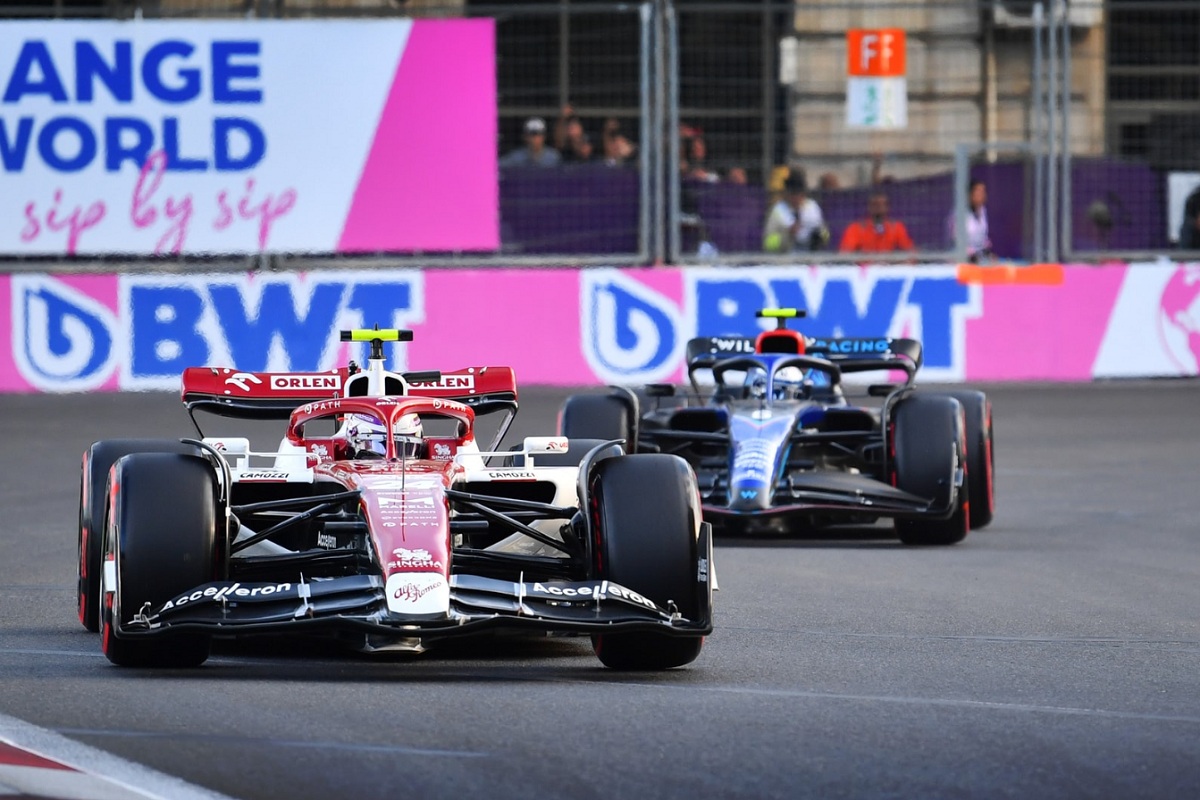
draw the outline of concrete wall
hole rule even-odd
[[[806,0],[793,16],[800,47],[801,76],[793,88],[792,123],[794,158],[812,178],[831,171],[846,186],[870,181],[873,154],[883,155],[882,173],[899,179],[949,170],[956,144],[1031,140],[1030,112],[1032,95],[1033,31],[997,28],[987,37],[991,14],[974,3],[891,9],[881,4],[848,4],[846,0]],[[845,30],[857,28],[903,28],[907,33],[908,128],[894,131],[851,129],[845,123],[846,59]],[[1079,155],[1095,155],[1104,152],[1104,33],[1099,13],[1087,19],[1101,25],[1072,28],[1072,104],[1070,121],[1072,150]],[[994,91],[988,92],[989,70],[994,68]],[[990,41],[994,58],[986,57]]]

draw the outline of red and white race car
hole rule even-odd
[[[184,372],[182,398],[191,415],[203,410],[226,416],[288,420],[284,440],[273,452],[253,452],[247,438],[202,436],[177,440],[107,440],[94,443],[83,457],[79,539],[79,616],[87,629],[101,632],[103,652],[122,666],[193,666],[207,659],[211,638],[322,632],[364,651],[401,650],[418,652],[443,639],[501,630],[588,634],[602,663],[617,669],[666,669],[692,662],[712,626],[712,544],[709,524],[702,522],[694,473],[682,459],[666,455],[626,455],[618,442],[529,436],[514,450],[496,450],[517,410],[517,391],[510,367],[482,367],[447,373],[397,373],[386,370],[383,344],[412,339],[410,330],[342,331],[342,340],[370,343],[368,367],[300,374],[242,372],[227,368],[190,368]],[[499,429],[485,450],[476,443],[475,415],[501,413]]]

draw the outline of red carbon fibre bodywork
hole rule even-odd
[[[183,370],[181,395],[184,401],[204,397],[246,400],[273,400],[294,399],[297,405],[339,396],[349,374],[345,367],[324,372],[295,373],[247,372],[221,367],[194,367]],[[412,382],[408,392],[413,397],[447,398],[481,396],[495,394],[510,394],[516,397],[517,389],[512,368],[491,366],[466,368],[441,374],[440,380],[433,382]]]
[[[350,414],[366,414],[382,420],[387,429],[387,450],[383,458],[321,462],[314,470],[315,476],[326,477],[362,494],[360,502],[389,592],[389,606],[398,611],[408,599],[415,603],[434,588],[444,590],[448,598],[451,555],[448,501],[445,492],[464,468],[452,460],[398,459],[391,433],[397,420],[408,414],[437,415],[457,420],[460,424],[455,448],[473,439],[474,410],[452,400],[421,397],[356,397],[318,401],[306,404],[292,411],[286,436],[294,444],[307,447],[302,432],[306,424],[320,418]]]

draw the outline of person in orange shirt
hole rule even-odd
[[[840,252],[855,252],[872,253],[916,250],[915,246],[903,222],[888,220],[889,204],[887,193],[880,191],[871,192],[868,202],[868,219],[852,222],[843,233],[839,248]]]

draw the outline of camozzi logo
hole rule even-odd
[[[84,391],[101,387],[113,373],[115,352],[113,332],[116,328],[116,316],[113,311],[82,291],[49,276],[31,275],[14,275],[11,280],[12,326],[13,357],[18,371],[34,388],[50,392]],[[103,278],[90,278],[91,283],[102,282]]]

